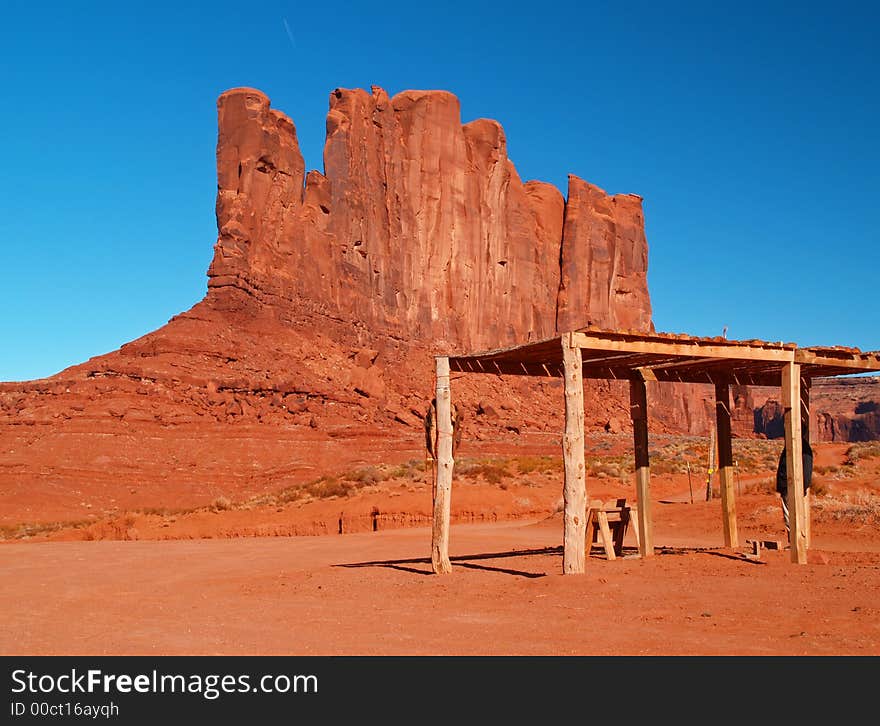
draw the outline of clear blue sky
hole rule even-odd
[[[649,284],[657,330],[706,335],[753,338],[880,349],[878,305],[880,176],[880,49],[877,2],[597,3],[570,4],[454,2],[306,3],[269,2],[212,2],[196,8],[182,2],[5,2],[0,15],[0,66],[3,80],[0,263],[0,380],[26,380],[52,374],[153,330],[203,297],[214,240],[216,97],[227,88],[245,85],[261,88],[296,124],[307,167],[321,169],[327,97],[334,88],[382,86],[391,94],[410,88],[450,90],[460,98],[463,122],[486,116],[502,122],[521,178],[548,180],[565,192],[569,172],[611,191],[643,195],[649,251]]]

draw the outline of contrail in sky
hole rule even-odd
[[[286,32],[293,47],[296,48],[296,43],[293,35],[286,18],[282,18],[284,27]]]

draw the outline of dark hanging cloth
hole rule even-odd
[[[804,493],[806,493],[811,484],[813,464],[813,451],[808,442],[802,440]],[[778,465],[776,483],[776,489],[783,497],[787,496],[787,477],[786,448],[783,447]]]

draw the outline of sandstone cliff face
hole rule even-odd
[[[597,187],[570,174],[561,253],[561,284],[558,298],[557,331],[573,330],[588,324],[611,329],[653,331],[647,283],[647,245],[640,197],[626,194],[610,196]]]
[[[651,313],[647,284],[647,248],[640,197],[610,194],[571,175],[567,203],[554,186],[538,181],[522,182],[507,154],[505,133],[498,123],[484,118],[462,125],[458,99],[441,91],[407,91],[392,97],[376,86],[371,91],[337,89],[330,96],[323,174],[312,170],[306,177],[293,122],[270,107],[268,97],[253,89],[233,89],[219,97],[218,178],[217,214],[219,235],[209,275],[210,295],[223,295],[233,286],[262,300],[283,299],[285,305],[365,326],[374,331],[459,351],[484,350],[542,338],[590,324],[603,327],[651,330]]]

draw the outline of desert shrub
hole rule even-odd
[[[498,484],[506,477],[512,476],[508,468],[511,462],[499,459],[479,459],[477,460],[464,460],[456,466],[456,473],[462,476],[474,478],[481,477],[490,484]]]
[[[225,496],[219,496],[213,500],[210,506],[210,509],[215,512],[229,510],[232,505],[231,501]],[[133,519],[132,522],[133,525]]]
[[[776,485],[775,478],[773,479],[768,478],[745,484],[742,488],[743,493],[748,494],[768,494],[776,492]]]
[[[417,481],[422,479],[421,474],[430,469],[431,465],[428,461],[413,459],[405,463],[394,466],[386,467],[384,479],[409,479]]]
[[[657,474],[669,474],[686,473],[688,469],[686,460],[670,458],[666,456],[655,456],[650,458],[651,472]],[[691,464],[691,472],[700,467]]]
[[[847,448],[844,465],[850,466],[854,466],[860,461],[873,458],[880,457],[880,442],[874,441],[869,442],[858,442]]]
[[[327,498],[335,496],[344,497],[348,496],[350,492],[356,488],[355,484],[349,481],[341,480],[335,477],[325,476],[305,486],[305,491],[312,496],[316,498]]]
[[[517,470],[523,474],[528,474],[537,471],[548,474],[563,469],[563,464],[561,456],[554,457],[550,456],[525,456],[519,457],[515,460]]]
[[[298,487],[289,487],[279,492],[274,503],[288,503],[297,501],[303,498],[304,494],[302,487],[296,486]]]
[[[174,516],[189,513],[196,510],[194,509],[159,507],[144,507],[134,510],[134,511],[141,514],[158,516],[162,517],[167,516]]]
[[[343,478],[347,481],[365,486],[378,483],[388,478],[380,470],[373,466],[368,466],[345,474]]]
[[[634,458],[630,455],[618,456],[597,457],[593,456],[585,458],[586,473],[593,476],[625,479],[634,472]]]
[[[13,539],[22,539],[34,536],[50,534],[54,532],[69,528],[76,529],[84,529],[93,523],[93,520],[76,520],[74,521],[63,521],[44,523],[24,523],[16,525],[6,525],[0,526],[0,539],[8,540]]]
[[[504,487],[503,481],[506,476],[509,476],[510,472],[503,466],[496,466],[488,465],[480,468],[479,475],[482,476],[488,483],[495,484],[500,484]]]
[[[606,477],[619,478],[621,475],[621,468],[619,463],[610,461],[608,462],[596,461],[591,461],[587,466],[586,470],[588,475],[599,477]]]

